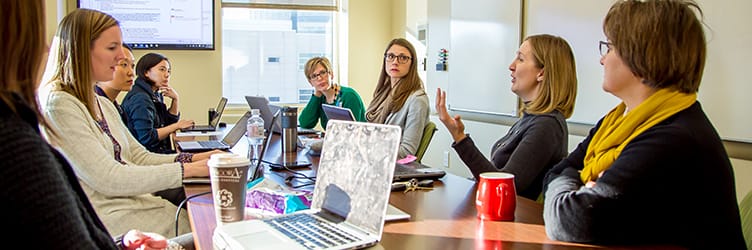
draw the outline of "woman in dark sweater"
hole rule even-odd
[[[148,150],[155,153],[174,153],[169,136],[180,129],[188,128],[194,125],[194,120],[181,120],[179,109],[179,96],[176,90],[170,85],[171,67],[170,61],[164,55],[156,53],[148,53],[140,58],[136,66],[136,72],[137,78],[133,86],[123,99],[122,107],[127,116],[128,124],[126,124],[131,133]],[[172,100],[169,107],[164,102],[165,95]]]
[[[8,229],[0,238],[5,242],[16,242],[29,249],[135,249],[141,247],[145,249],[162,249],[168,247],[168,243],[163,236],[132,230],[114,240],[97,216],[81,187],[72,169],[63,156],[55,150],[41,137],[39,126],[47,127],[47,123],[42,118],[35,95],[46,56],[44,10],[44,1],[38,0],[21,1],[0,1],[0,32],[12,38],[0,44],[0,58],[14,58],[14,60],[0,60],[0,148],[0,199],[5,200],[0,218]]]
[[[743,239],[736,196],[733,171],[727,154],[717,132],[696,100],[705,62],[706,44],[702,23],[697,16],[702,14],[698,5],[690,0],[617,1],[610,9],[603,22],[603,30],[608,40],[600,42],[602,64],[604,68],[603,89],[623,101],[603,117],[574,151],[547,174],[544,209],[544,220],[548,237],[557,240],[606,244],[666,244],[699,249],[745,249],[745,243]]]
[[[511,74],[511,90],[524,102],[521,111],[522,118],[513,124],[509,131],[492,146],[490,161],[482,154],[468,134],[464,133],[464,125],[459,116],[450,117],[445,106],[446,94],[439,89],[437,93],[436,109],[440,119],[454,139],[453,147],[478,181],[480,173],[498,171],[514,174],[515,189],[518,195],[535,200],[540,196],[544,174],[553,166],[566,156],[568,144],[568,129],[565,121],[573,112],[576,94],[577,82],[574,57],[568,43],[562,38],[549,35],[536,35],[526,38],[509,67]]]

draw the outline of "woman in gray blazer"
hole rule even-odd
[[[422,137],[424,128],[429,120],[429,103],[428,98],[424,90],[423,83],[418,76],[416,58],[416,51],[410,42],[402,38],[392,39],[385,49],[383,67],[372,100],[366,112],[366,118],[368,122],[396,125],[402,127],[402,138],[399,149],[398,157],[402,158],[416,153]]]

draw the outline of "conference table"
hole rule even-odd
[[[448,174],[435,182],[432,190],[417,190],[408,192],[396,191],[391,193],[388,203],[412,215],[409,220],[386,222],[381,241],[372,249],[552,249],[585,249],[604,248],[600,246],[571,243],[552,240],[546,236],[542,216],[542,205],[532,200],[521,197],[517,198],[514,221],[486,221],[478,219],[475,204],[476,182],[447,172]],[[211,193],[197,196],[188,201],[187,208],[197,249],[213,249],[212,240],[213,231],[216,225],[214,208]],[[298,152],[282,153],[280,136],[274,135],[265,155],[264,159],[271,162],[287,157],[296,157],[306,159],[312,163],[312,167],[292,170],[314,177],[319,158],[307,155],[307,150],[301,148]],[[210,184],[184,184],[187,197],[211,191]],[[264,177],[284,184],[284,178],[290,175],[290,171],[270,171],[267,166]],[[230,151],[240,154],[246,154],[248,146],[243,140]],[[295,186],[308,182],[296,179],[286,185]],[[609,249],[634,249],[640,247],[620,247],[608,246]],[[658,247],[664,249],[671,249],[671,247]],[[313,189],[313,185],[306,187]]]

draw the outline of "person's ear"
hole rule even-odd
[[[537,75],[536,77],[536,81],[538,82],[542,82],[544,79],[544,69],[541,69]]]

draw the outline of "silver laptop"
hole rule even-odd
[[[255,161],[255,165],[253,165],[253,170],[249,170],[249,174],[248,179],[249,182],[253,181],[263,176],[264,168],[261,160],[257,160],[259,161]],[[192,177],[184,178],[183,181],[184,184],[210,184],[211,182],[210,177],[207,176],[203,177]],[[261,151],[257,159],[263,159],[271,142],[272,133],[266,133],[265,140],[261,147]],[[249,159],[253,163],[254,159]],[[275,119],[276,115],[272,118]],[[251,114],[248,111],[247,114]],[[247,155],[250,157],[250,154]]]
[[[355,118],[352,112],[349,108],[346,108],[338,106],[326,104],[322,104],[322,108],[325,114],[329,120],[336,120],[355,121]]]
[[[208,151],[216,149],[223,150],[228,150],[232,148],[244,135],[246,131],[247,120],[251,115],[248,110],[238,121],[228,133],[224,136],[222,140],[185,141],[179,141],[177,142],[179,150],[185,152],[201,152]]]
[[[220,101],[216,109],[216,115],[210,120],[208,125],[195,125],[191,127],[181,129],[181,132],[185,132],[208,131],[215,131],[219,124],[222,115],[227,103],[227,98],[221,97]]]
[[[307,210],[272,218],[244,221],[220,225],[214,230],[213,240],[215,249],[344,249],[363,248],[377,244],[382,236],[394,170],[401,133],[401,127],[390,125],[333,120],[329,122],[318,169],[311,208]]]
[[[279,106],[270,104],[268,98],[261,96],[245,96],[246,100],[248,104],[251,109],[259,109],[261,113],[261,117],[265,123],[265,129],[268,131],[273,131],[274,133],[281,134],[281,130],[282,132],[280,121],[275,122],[271,122],[272,116],[278,112],[282,108]],[[298,127],[298,134],[315,134],[321,132],[314,129],[309,129]]]

